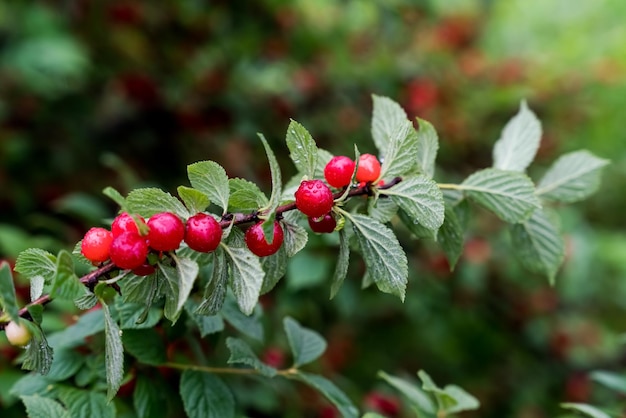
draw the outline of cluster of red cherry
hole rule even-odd
[[[81,243],[81,253],[93,263],[101,263],[110,259],[113,264],[122,269],[129,269],[138,275],[147,275],[154,272],[154,266],[147,262],[148,253],[152,250],[157,252],[172,251],[178,249],[183,241],[193,250],[206,253],[214,251],[219,245],[222,235],[222,228],[213,216],[203,213],[197,213],[184,222],[175,213],[167,212],[158,213],[150,217],[147,222],[143,217],[124,212],[114,219],[110,230],[100,227],[94,227],[87,231]],[[332,233],[336,226],[336,221],[332,213],[334,202],[333,194],[328,185],[320,180],[304,180],[295,193],[295,206],[305,215],[312,230],[318,233]],[[279,222],[274,222],[273,237],[271,244],[266,240],[261,221],[248,228],[245,234],[245,242],[250,251],[260,257],[268,256],[277,252],[284,240],[284,232]],[[345,156],[335,156],[325,165],[324,176],[330,186],[340,189],[348,186],[351,182],[356,162]],[[375,181],[380,175],[381,166],[377,158],[371,154],[360,155],[356,176],[357,182],[364,183]]]

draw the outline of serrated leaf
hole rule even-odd
[[[72,349],[62,349],[60,350],[56,350],[55,357],[50,370],[46,377],[51,380],[60,382],[74,376],[83,366],[85,362],[85,356]]]
[[[163,318],[162,310],[157,308],[151,308],[149,303],[133,303],[123,302],[120,298],[116,298],[115,303],[115,308],[120,329],[141,329],[152,328]]]
[[[251,314],[258,301],[265,274],[258,257],[253,254],[245,247],[231,247],[222,243],[230,270],[230,286],[233,291],[239,307],[241,311],[247,315]]]
[[[211,277],[205,288],[203,299],[202,301],[195,311],[196,314],[201,315],[214,315],[218,313],[222,307],[226,296],[228,277],[228,266],[225,259],[224,252],[221,247],[218,247],[214,253],[213,267]]]
[[[133,190],[129,193],[126,200],[129,213],[136,213],[147,218],[161,212],[171,212],[184,219],[189,218],[189,212],[181,202],[169,193],[157,188],[142,188]]]
[[[187,166],[188,177],[193,188],[199,190],[207,195],[210,201],[218,205],[226,212],[228,206],[230,190],[229,189],[228,177],[223,167],[213,161],[200,161]]]
[[[421,173],[431,178],[434,176],[436,158],[439,147],[439,142],[437,133],[433,126],[428,121],[418,118],[417,119],[419,128],[417,131],[417,139],[418,143],[417,148],[417,162],[419,170]]]
[[[158,294],[159,288],[159,283],[156,275],[150,275],[146,277],[138,276],[130,274],[120,281],[120,286],[122,290],[122,299],[124,302],[131,303],[131,302],[147,304],[151,303]]]
[[[105,358],[106,370],[107,392],[107,399],[111,400],[120,388],[124,372],[124,358],[122,341],[121,336],[121,331],[111,315],[109,308],[106,304],[102,304],[102,310],[104,314],[105,330]]]
[[[22,365],[22,369],[35,371],[42,375],[45,375],[49,373],[53,361],[54,353],[48,342],[45,335],[38,324],[24,321],[24,323],[27,325],[33,336],[31,341],[26,348],[24,359]]]
[[[277,373],[276,369],[262,362],[256,355],[248,344],[243,340],[231,337],[228,337],[226,341],[227,346],[230,351],[230,356],[228,360],[228,364],[246,364],[256,370],[262,375],[268,377],[274,377]]]
[[[511,119],[507,123],[493,149],[494,168],[503,170],[524,172],[534,159],[540,144],[542,133],[542,129],[541,124],[537,117],[528,107],[526,101],[521,101],[518,113]]]
[[[77,308],[81,310],[86,310],[90,309],[96,305],[98,301],[98,299],[95,294],[86,291],[84,295],[74,300],[74,303]]]
[[[293,357],[293,367],[296,368],[314,361],[322,355],[326,349],[327,345],[323,337],[316,331],[303,327],[295,320],[289,317],[285,317],[283,321],[284,327]]]
[[[141,363],[156,366],[163,364],[167,361],[166,349],[161,336],[157,332],[154,328],[149,329],[128,329],[123,332],[122,339],[123,345],[128,353],[137,359]]]
[[[586,404],[578,403],[562,403],[561,406],[563,408],[580,412],[591,418],[611,418],[611,416],[598,408],[594,406]]]
[[[275,254],[261,258],[261,264],[265,274],[260,293],[262,295],[267,293],[272,290],[285,274],[287,270],[287,258],[284,246],[282,246]]]
[[[534,272],[547,276],[550,282],[554,283],[555,276],[559,268],[563,261],[565,253],[565,243],[556,225],[551,221],[543,210],[538,209],[534,211],[530,218],[521,223],[510,226],[510,231],[512,243],[515,250],[515,255],[526,268]]]
[[[185,370],[181,376],[180,387],[180,393],[185,411],[189,418],[235,418],[235,403],[234,398],[229,388],[216,375],[192,370]]]
[[[292,257],[303,249],[308,241],[308,232],[302,227],[293,222],[287,222],[287,218],[281,222],[284,234],[284,240],[283,245],[286,255],[290,258]]]
[[[218,315],[203,315],[196,313],[199,305],[194,301],[190,299],[185,305],[185,308],[188,314],[196,324],[200,332],[201,337],[220,332],[224,329],[224,322],[222,317]]]
[[[384,224],[390,222],[398,212],[398,206],[392,199],[386,198],[379,198],[377,199],[368,199],[368,210],[367,212],[369,216]]]
[[[98,333],[104,330],[103,310],[97,310],[88,312],[81,315],[77,322],[61,331],[50,335],[50,344],[57,348],[67,347],[69,348],[77,346],[84,343],[85,338]]]
[[[3,261],[0,264],[0,307],[4,312],[8,314],[11,320],[15,321],[19,320],[19,307],[17,301],[16,292],[9,262]]]
[[[454,209],[448,205],[446,205],[444,222],[437,234],[437,239],[446,256],[452,271],[454,269],[463,251],[464,243],[464,230],[458,218]]]
[[[524,173],[489,168],[477,172],[468,177],[460,186],[470,198],[493,212],[505,222],[516,223],[526,220],[534,210],[541,207],[540,203],[535,193],[535,189],[531,180]]]
[[[178,319],[183,309],[178,309],[179,293],[180,293],[179,286],[180,283],[179,274],[176,268],[160,263],[158,265],[159,278],[162,277],[164,284],[161,288],[161,292],[165,297],[164,316],[172,322],[175,323]]]
[[[414,218],[409,215],[403,210],[399,209],[397,213],[399,218],[402,222],[405,227],[417,238],[424,239],[436,240],[438,231],[436,230],[429,229],[422,225],[416,222]]]
[[[377,221],[364,215],[344,213],[352,223],[354,232],[363,256],[369,274],[381,291],[393,294],[404,300],[405,292],[408,276],[408,260],[393,231]]]
[[[406,120],[394,128],[389,138],[382,165],[380,177],[386,179],[391,179],[397,176],[402,176],[410,172],[414,172],[417,166],[417,161],[415,158],[418,152],[418,136],[410,121]]]
[[[275,211],[279,204],[282,194],[282,183],[280,167],[276,158],[268,142],[262,134],[258,134],[258,135],[264,146],[270,167],[272,190],[268,205],[263,211],[263,216],[266,218],[262,225],[266,241],[271,244],[273,240],[273,228],[275,215]]]
[[[358,410],[344,392],[339,389],[336,385],[329,380],[321,376],[300,371],[296,372],[295,377],[318,391],[327,398],[330,402],[334,404],[343,418],[358,418],[359,414]]]
[[[119,206],[120,206],[120,210],[123,212],[128,212],[127,204],[126,203],[126,199],[115,189],[111,187],[106,187],[102,192],[103,194],[111,199]]]
[[[298,171],[302,173],[310,178],[314,177],[317,160],[317,147],[315,142],[311,135],[302,125],[292,119],[287,130],[286,138],[286,142],[289,149],[291,158]]]
[[[593,381],[597,382],[606,387],[610,389],[618,392],[622,395],[626,395],[626,378],[623,374],[607,371],[601,370],[597,370],[590,373],[590,377]]]
[[[253,312],[253,315],[248,316],[243,314],[232,297],[228,297],[220,313],[227,322],[240,332],[252,338],[262,342],[264,338],[264,330],[260,318],[260,308],[256,308]]]
[[[267,198],[254,182],[238,178],[232,178],[228,180],[230,192],[229,202],[228,203],[230,210],[235,209],[245,212],[251,212],[263,207],[267,206],[269,202]]]
[[[187,258],[181,258],[175,257],[176,265],[176,271],[177,269],[179,283],[178,288],[178,300],[176,308],[178,311],[182,309],[190,294],[199,271],[199,265],[194,261]]]
[[[433,393],[437,400],[437,404],[440,411],[442,410],[448,413],[455,413],[464,411],[477,409],[480,405],[476,398],[461,388],[455,385],[448,385],[442,389],[436,385],[429,375],[424,371],[420,369],[418,376],[422,382],[422,390]]]
[[[74,263],[71,254],[65,250],[61,250],[57,257],[56,275],[50,293],[52,297],[63,299],[73,300],[84,295],[84,287],[79,280],[74,271]]]
[[[330,293],[330,299],[332,299],[336,296],[344,281],[347,274],[349,265],[350,251],[348,239],[344,228],[338,232],[339,236],[339,251],[332,279]]]
[[[25,405],[27,414],[29,418],[70,418],[69,412],[58,402],[52,399],[42,397],[38,395],[31,396],[21,396],[20,398]]]
[[[407,381],[398,377],[393,376],[381,371],[377,375],[384,380],[406,397],[412,406],[428,414],[433,414],[436,412],[435,407],[430,397],[425,393],[415,384]]]
[[[38,276],[43,278],[46,284],[51,283],[55,275],[57,258],[54,255],[42,249],[31,248],[21,252],[17,258],[14,270],[17,272],[30,279]]]
[[[149,378],[143,375],[139,375],[136,382],[135,389],[133,393],[133,405],[137,414],[138,418],[166,418],[168,410],[166,399],[162,394],[170,388],[165,386],[161,380],[153,377]]]
[[[443,224],[445,211],[443,195],[437,184],[430,178],[424,175],[417,175],[400,182],[389,189],[381,190],[379,193],[390,196],[392,200],[416,222],[429,229],[436,230]]]
[[[34,276],[30,278],[30,301],[34,301],[43,295],[43,291],[45,286],[45,281],[44,277],[40,276]]]
[[[71,418],[94,418],[92,417],[112,418],[116,418],[116,408],[114,403],[110,403],[103,394],[93,391],[83,390],[79,390],[71,388],[62,388],[59,392],[59,399],[68,407]]]
[[[182,200],[187,208],[190,214],[195,214],[204,211],[210,204],[210,200],[208,196],[203,192],[199,190],[192,188],[184,186],[178,186],[177,191],[179,196]]]
[[[407,116],[405,111],[399,104],[387,97],[372,95],[373,104],[373,108],[371,132],[375,144],[381,154],[386,158],[387,148],[397,129],[397,127],[403,125],[407,120]]]
[[[537,194],[543,198],[566,203],[570,203],[582,200],[592,194],[598,189],[600,182],[601,169],[608,164],[608,161],[597,157],[588,151],[584,150],[580,150],[563,155],[557,160],[545,174],[537,186]]]

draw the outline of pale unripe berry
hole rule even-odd
[[[25,324],[13,322],[9,322],[5,328],[5,332],[8,340],[11,345],[18,346],[26,346],[30,342],[32,338],[32,334]]]

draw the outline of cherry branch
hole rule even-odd
[[[333,195],[333,199],[339,199],[345,194],[345,199],[358,196],[373,196],[376,190],[384,190],[392,187],[402,181],[402,177],[396,177],[390,181],[374,188],[370,182],[350,190],[346,195],[345,191],[345,189]],[[103,265],[89,273],[79,279],[80,282],[92,291],[103,276],[105,276],[119,268],[111,263]],[[221,228],[227,228],[232,224],[237,225],[259,221],[261,213],[258,211],[249,214],[235,213],[229,213],[225,214],[220,222]],[[45,294],[29,303],[19,310],[19,316],[25,319],[33,321],[27,308],[37,305],[45,306],[53,300],[51,294]],[[278,207],[275,212],[276,215],[279,219],[283,213],[297,209],[294,201],[293,202]],[[0,322],[0,330],[4,329],[8,322]]]

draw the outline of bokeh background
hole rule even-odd
[[[136,187],[154,185],[174,193],[177,185],[186,184],[186,165],[205,158],[219,162],[232,177],[244,177],[269,190],[269,171],[257,131],[269,138],[287,179],[294,172],[283,141],[290,118],[302,122],[323,149],[350,156],[355,142],[362,152],[375,152],[370,136],[371,94],[386,95],[401,103],[409,115],[431,121],[440,135],[437,180],[460,181],[470,173],[491,164],[491,149],[506,121],[513,116],[524,98],[543,122],[543,143],[529,174],[535,179],[563,152],[584,148],[612,161],[604,174],[601,190],[586,202],[559,209],[569,252],[553,288],[541,277],[524,271],[516,261],[501,224],[486,212],[476,211],[462,259],[452,274],[437,244],[400,237],[410,259],[410,282],[405,304],[374,289],[359,289],[364,265],[354,256],[347,281],[335,300],[327,300],[336,252],[334,238],[311,236],[308,248],[290,261],[286,278],[264,301],[270,357],[279,362],[286,343],[279,335],[282,316],[291,315],[325,335],[330,346],[320,366],[364,410],[401,399],[375,375],[378,370],[413,378],[417,370],[425,368],[438,383],[457,383],[479,398],[483,407],[467,417],[564,417],[559,402],[589,402],[622,411],[619,396],[591,380],[590,371],[601,369],[620,373],[626,364],[622,335],[626,329],[626,193],[626,138],[624,127],[626,96],[626,3],[620,0],[315,0],[263,0],[246,2],[195,0],[161,2],[70,0],[71,1],[0,2],[0,258],[12,261],[23,248],[71,249],[90,225],[100,225],[115,214],[116,207],[100,193],[109,184],[124,193]],[[324,403],[307,392],[286,400],[273,388],[250,383],[237,395],[248,416],[333,416]],[[0,404],[17,417],[21,407],[6,392],[20,373],[0,356]],[[402,409],[391,416],[411,416]],[[52,329],[56,319],[45,318]]]

